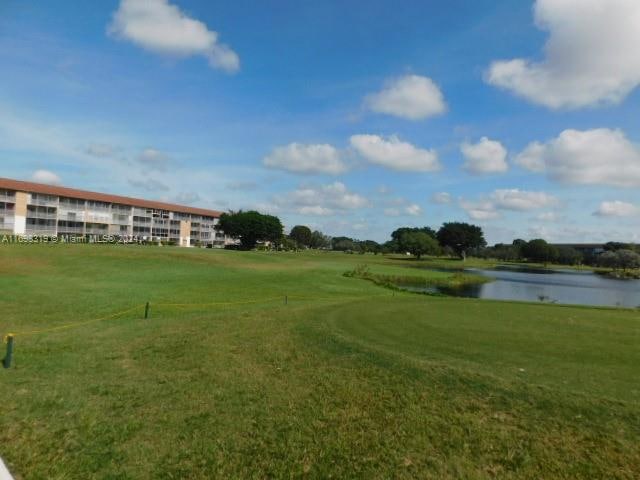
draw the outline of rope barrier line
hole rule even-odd
[[[140,305],[137,305],[128,309],[121,311],[102,317],[85,321],[72,323],[49,328],[26,331],[21,332],[9,333],[4,336],[4,343],[7,343],[8,337],[26,336],[68,329],[93,323],[95,323],[106,320],[116,318],[125,314],[144,307],[144,304]]]
[[[145,304],[140,304],[130,308],[102,317],[85,321],[71,323],[49,328],[7,333],[3,338],[4,343],[7,343],[9,337],[26,336],[69,329],[119,317],[135,310],[145,308]],[[282,295],[277,297],[270,297],[265,299],[230,302],[190,303],[154,303],[153,306],[158,307],[180,307],[178,308],[193,307],[222,306],[243,305],[265,303],[283,299]],[[284,298],[303,300],[330,300],[334,301],[343,300],[349,300],[391,296],[387,294],[382,294],[373,296],[367,295],[347,297],[317,297],[292,295]]]
[[[3,367],[6,369],[11,367],[15,337],[33,335],[64,330],[78,327],[120,317],[135,310],[144,308],[144,319],[148,318],[150,303],[146,302],[145,304],[137,305],[130,308],[101,317],[85,321],[70,323],[53,327],[26,331],[9,333],[5,335],[3,339],[6,346],[6,354],[1,362]],[[281,296],[255,300],[249,300],[233,302],[190,303],[158,303],[153,305],[156,307],[175,307],[179,308],[194,307],[244,305],[271,302],[277,300],[283,299]],[[367,295],[348,297],[318,297],[292,296],[284,295],[284,300],[284,304],[288,306],[288,299],[307,300],[331,300],[336,301],[345,300],[349,300],[390,296],[389,295]]]
[[[280,300],[284,297],[279,296],[277,297],[272,297],[264,299],[256,300],[252,300],[232,302],[221,302],[199,303],[156,303],[152,305],[162,307],[187,307],[210,306],[218,306],[241,305],[245,304],[266,303],[271,301]]]

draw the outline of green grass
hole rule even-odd
[[[250,253],[171,248],[75,245],[16,245],[0,247],[0,333],[55,327],[94,318],[151,301],[151,319],[142,319],[143,308],[118,318],[47,333],[17,337],[13,368],[0,371],[0,454],[18,478],[364,478],[438,478],[587,479],[636,478],[640,469],[640,314],[634,310],[586,308],[422,296],[385,289],[367,281],[342,275],[365,262],[375,275],[419,275],[445,282],[450,273],[408,269],[411,262],[378,256],[325,253]],[[227,303],[268,298],[264,303],[191,307],[161,307],[162,303]]]

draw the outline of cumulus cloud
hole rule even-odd
[[[379,92],[366,97],[365,102],[368,108],[372,111],[391,115],[411,120],[419,120],[438,115],[444,113],[447,109],[443,94],[437,85],[430,78],[417,75],[407,75],[389,81],[385,88]]]
[[[385,216],[395,217],[402,216],[420,216],[423,212],[422,207],[417,204],[410,204],[400,207],[394,207],[384,208],[383,212]]]
[[[166,154],[156,149],[152,148],[147,148],[140,153],[136,159],[137,161],[145,167],[152,170],[162,171],[166,171],[169,165],[170,161],[170,157]]]
[[[368,207],[370,203],[368,199],[356,193],[352,192],[341,182],[334,182],[330,184],[317,186],[308,186],[302,187],[286,195],[275,198],[275,204],[278,206],[291,209],[297,213],[309,215],[331,215],[340,212]]]
[[[545,160],[546,146],[538,142],[532,142],[516,157],[515,162],[522,167],[534,172],[543,172],[545,169]]]
[[[628,217],[640,215],[640,207],[637,206],[631,203],[620,201],[603,201],[593,215],[603,217]]]
[[[558,204],[557,198],[544,192],[527,191],[516,189],[496,189],[490,196],[490,200],[495,204],[496,208],[508,210],[523,211],[544,208]]]
[[[474,144],[465,142],[461,144],[460,149],[466,161],[464,167],[467,171],[474,174],[497,173],[502,173],[508,171],[508,166],[506,160],[507,154],[507,150],[499,141],[491,140],[486,137],[482,137],[479,142]]]
[[[637,47],[640,43],[640,2],[632,0],[537,0],[534,9],[535,22],[538,28],[549,32],[549,37],[544,48],[545,57],[540,63],[523,58],[493,62],[486,73],[486,82],[508,90],[532,102],[551,108],[576,108],[600,104],[615,104],[621,101],[640,84],[640,57],[637,53]]]
[[[462,198],[459,203],[461,208],[465,210],[471,219],[478,220],[490,220],[502,217],[502,211],[527,211],[550,207],[558,204],[558,198],[544,192],[527,191],[516,189],[496,189],[490,194],[484,196],[476,201],[470,201]]]
[[[464,209],[468,215],[473,220],[481,220],[479,221],[496,219],[501,217],[501,213],[496,210],[496,206],[491,202],[487,200],[483,200],[475,202],[462,199],[460,201],[460,207]]]
[[[350,139],[351,146],[368,162],[392,169],[404,171],[429,172],[439,170],[441,166],[438,160],[437,153],[433,149],[428,150],[419,148],[409,143],[400,141],[398,137],[394,136],[386,138],[376,135],[371,135],[364,134],[360,135],[353,135]]]
[[[60,185],[62,182],[61,178],[56,174],[50,171],[41,169],[36,171],[31,175],[31,180],[35,182],[40,183],[52,185]]]
[[[418,216],[422,214],[422,208],[417,204],[411,204],[406,207],[405,208],[405,212],[409,215],[414,216]]]
[[[231,73],[239,70],[240,64],[238,55],[229,47],[218,41],[218,33],[209,29],[203,22],[190,17],[180,10],[177,6],[170,4],[168,0],[121,0],[119,7],[114,14],[108,29],[108,33],[116,37],[127,40],[148,50],[161,54],[186,57],[196,55],[201,55],[206,57],[212,67],[219,68]]]
[[[564,131],[556,138],[544,143],[535,142],[526,147],[524,151],[516,157],[516,163],[530,170],[540,172],[545,171],[551,179],[565,183],[609,185],[619,187],[640,187],[640,148],[628,140],[621,130],[600,129],[581,131],[569,129]]]
[[[275,148],[270,154],[263,159],[263,164],[268,167],[285,170],[296,173],[309,174],[322,174],[337,175],[343,173],[349,169],[346,164],[342,159],[340,153],[335,147],[327,144],[312,144],[308,145],[296,143],[292,143],[288,145]]]
[[[451,203],[452,199],[451,195],[447,192],[435,192],[431,197],[432,202],[438,204],[447,204]]]

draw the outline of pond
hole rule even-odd
[[[640,307],[640,280],[624,280],[608,278],[589,271],[534,269],[505,266],[500,266],[492,269],[466,269],[467,272],[491,277],[496,280],[487,283],[454,289],[448,288],[439,289],[441,293],[457,296],[490,299],[542,302],[602,306]]]

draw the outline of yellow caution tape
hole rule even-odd
[[[24,336],[63,330],[106,320],[118,317],[137,309],[143,308],[145,305],[137,305],[137,306],[102,317],[81,322],[75,322],[45,329],[41,329],[12,333],[5,336],[5,343],[9,336]]]

